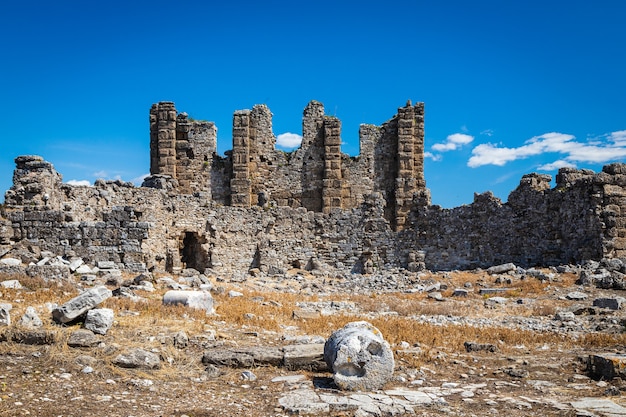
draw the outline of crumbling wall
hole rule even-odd
[[[562,264],[606,257],[626,257],[626,164],[605,165],[602,172],[562,168],[552,189],[550,175],[526,174],[505,204],[490,193],[477,194],[472,204],[446,210],[431,204],[423,173],[423,104],[408,104],[382,126],[362,125],[359,131],[361,154],[354,158],[341,153],[341,122],[324,114],[323,104],[311,101],[303,113],[303,145],[291,154],[276,150],[270,110],[264,105],[235,113],[233,121],[233,150],[223,157],[216,155],[216,128],[212,123],[191,121],[170,102],[155,103],[150,112],[151,174],[139,189],[129,182],[97,180],[93,187],[65,185],[51,163],[38,156],[17,156],[12,188],[7,192],[0,216],[0,256],[12,252],[28,262],[37,260],[37,254],[44,250],[69,258],[79,256],[90,262],[113,261],[122,268],[134,270],[175,271],[188,267],[223,274],[256,270],[268,274],[281,273],[294,266],[328,273],[374,273],[378,269],[467,269],[509,262],[525,266]]]

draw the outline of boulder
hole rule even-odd
[[[159,369],[160,367],[160,359],[158,355],[139,348],[135,348],[127,352],[128,353],[118,355],[113,361],[114,365],[124,368]]]
[[[170,290],[165,293],[163,297],[163,304],[168,305],[176,305],[181,304],[192,308],[205,310],[208,315],[214,313],[214,302],[210,293],[203,291],[179,290]]]
[[[85,319],[84,326],[87,329],[97,334],[105,335],[111,327],[113,323],[114,315],[113,310],[106,308],[102,308],[100,309],[93,309],[88,311]]]
[[[370,323],[362,321],[348,323],[342,328],[334,332],[326,342],[324,348],[324,359],[329,368],[333,371],[333,378],[339,389],[355,391],[368,391],[381,389],[392,377],[395,365],[392,351],[388,343],[384,340],[380,331]]]
[[[70,300],[61,306],[54,309],[52,313],[54,320],[60,323],[67,323],[77,319],[89,310],[94,308],[103,301],[112,296],[112,291],[103,286],[97,286],[80,294],[76,297]]]

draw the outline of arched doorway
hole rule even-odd
[[[180,246],[179,244],[180,252],[180,258],[184,268],[192,268],[200,272],[204,272],[205,269],[211,267],[210,254],[202,246],[207,242],[204,237],[195,232],[184,232]]]

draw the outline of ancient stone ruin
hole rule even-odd
[[[341,153],[341,120],[324,114],[323,104],[313,101],[304,108],[301,148],[289,153],[275,149],[271,111],[263,104],[233,113],[233,148],[223,156],[217,155],[217,129],[213,123],[192,120],[184,113],[179,113],[172,102],[155,103],[150,110],[150,175],[140,188],[126,182],[97,180],[93,186],[65,185],[51,163],[38,156],[17,156],[12,188],[7,193],[0,214],[0,256],[19,258],[25,263],[37,262],[45,251],[70,259],[80,258],[93,264],[106,261],[126,270],[175,272],[187,268],[216,273],[252,273],[279,274],[293,267],[323,272],[373,274],[386,271],[471,269],[509,262],[525,267],[575,263],[590,259],[625,257],[626,244],[626,164],[606,165],[600,173],[564,168],[559,171],[554,189],[549,175],[526,174],[505,204],[490,193],[475,195],[474,203],[451,209],[431,205],[424,177],[424,104],[408,104],[382,126],[362,125],[359,130],[360,156],[354,157]]]

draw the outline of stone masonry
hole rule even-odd
[[[509,262],[524,266],[551,265],[580,262],[589,259],[626,257],[626,164],[609,164],[600,172],[562,168],[552,189],[550,175],[526,174],[505,204],[489,193],[475,195],[474,203],[451,209],[431,205],[424,177],[424,104],[407,104],[382,126],[362,125],[359,130],[360,154],[355,158],[341,153],[341,121],[325,115],[323,104],[312,100],[303,111],[301,147],[291,153],[276,150],[270,109],[263,104],[233,113],[233,148],[223,156],[217,155],[215,124],[191,119],[184,113],[178,113],[173,102],[159,102],[150,109],[150,172],[142,187],[119,181],[98,181],[92,186],[65,185],[51,163],[38,156],[17,156],[12,188],[7,192],[0,213],[0,254],[20,257],[25,264],[36,259],[43,250],[69,258],[80,257],[89,262],[111,261],[124,270],[176,271],[187,267],[214,273],[239,273],[254,269],[273,275],[295,266],[330,273],[374,273],[378,270],[468,269]]]

